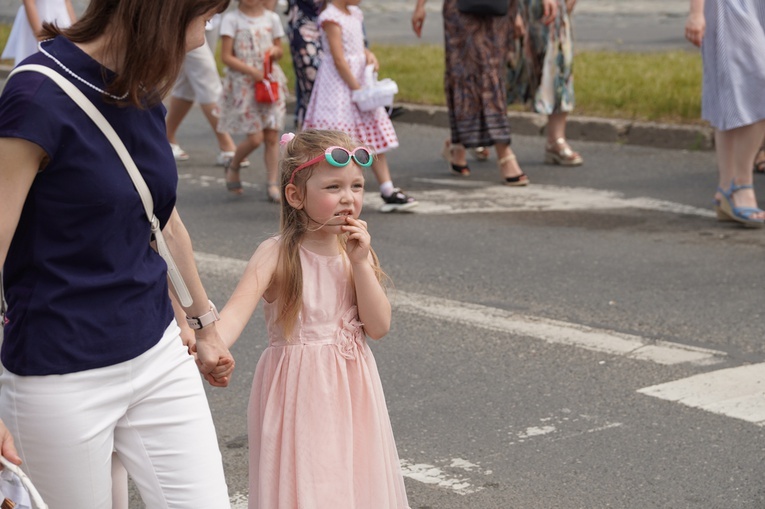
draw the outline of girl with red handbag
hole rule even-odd
[[[246,137],[237,145],[236,152],[226,166],[226,186],[231,193],[240,195],[243,191],[239,173],[242,160],[264,143],[264,160],[267,172],[267,198],[274,203],[280,200],[277,181],[279,149],[278,138],[283,127],[286,111],[286,79],[280,67],[275,61],[280,59],[283,53],[281,42],[284,32],[278,15],[272,11],[268,0],[240,0],[237,9],[224,14],[220,25],[221,47],[221,59],[227,68],[223,83],[218,131]]]

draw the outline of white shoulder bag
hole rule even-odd
[[[148,219],[151,224],[151,231],[156,241],[157,251],[167,264],[168,275],[182,306],[187,307],[193,303],[191,296],[175,263],[164,239],[158,218],[154,214],[154,205],[149,189],[124,144],[107,120],[89,99],[67,79],[57,72],[50,68],[42,65],[31,64],[17,67],[10,73],[9,78],[17,73],[28,71],[38,72],[47,76],[59,85],[64,92],[86,113],[101,130],[112,145],[123,163],[132,180],[134,185],[140,196]],[[0,306],[5,313],[4,299]],[[0,295],[3,289],[0,285]]]

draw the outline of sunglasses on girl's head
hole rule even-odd
[[[293,171],[289,183],[293,183],[294,177],[297,172],[303,169],[318,163],[324,158],[330,165],[337,167],[343,167],[348,165],[352,158],[360,167],[368,167],[372,165],[373,161],[373,157],[369,150],[365,147],[357,147],[351,151],[339,146],[333,146],[326,149],[323,154],[314,158],[299,166]]]

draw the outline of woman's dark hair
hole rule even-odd
[[[227,8],[230,0],[91,0],[81,19],[67,29],[61,29],[49,23],[43,25],[41,38],[45,39],[60,35],[76,43],[87,43],[103,35],[107,37],[106,50],[122,62],[120,72],[107,86],[108,93],[118,96],[128,93],[125,102],[141,107],[147,104],[155,104],[170,91],[180,71],[186,52],[186,31],[193,19],[212,11],[221,13]]]

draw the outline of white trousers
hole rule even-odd
[[[135,359],[112,366],[63,375],[35,376],[18,376],[6,371],[0,376],[0,417],[11,431],[23,462],[22,467],[32,480],[51,509],[110,509],[112,505],[112,451],[116,452],[137,486],[148,509],[181,508],[231,509],[215,430],[201,379],[195,363],[182,344],[177,324],[173,322],[157,345]]]

